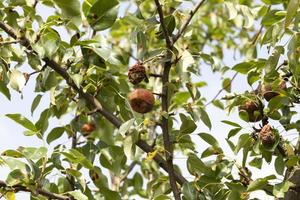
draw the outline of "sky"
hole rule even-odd
[[[44,95],[41,102],[33,116],[32,117],[30,112],[31,104],[35,96],[34,91],[35,76],[28,81],[21,94],[11,90],[13,100],[9,101],[2,95],[0,95],[1,108],[0,111],[0,137],[2,138],[0,141],[0,153],[7,149],[15,149],[20,146],[33,147],[39,147],[45,145],[48,147],[46,143],[36,138],[35,136],[29,137],[23,135],[24,129],[11,120],[4,116],[5,114],[12,113],[20,113],[31,120],[36,121],[39,117],[40,112],[48,106],[50,101],[49,94]],[[196,133],[205,132],[213,134],[214,137],[216,137],[228,158],[233,160],[234,159],[241,163],[241,154],[234,155],[227,144],[225,140],[231,127],[220,122],[223,120],[229,120],[234,121],[242,125],[244,128],[241,133],[250,133],[252,124],[244,122],[239,119],[238,115],[235,111],[229,115],[223,111],[210,104],[207,108],[208,115],[210,113],[211,121],[213,126],[211,131],[201,123],[197,124],[198,128],[192,136],[193,141],[197,144],[197,151],[202,152],[208,145],[199,138]],[[213,73],[210,67],[204,64],[201,68],[202,77],[195,78],[195,81],[206,81],[208,86],[201,88],[200,91],[208,100],[212,99],[221,88],[221,75],[217,73]],[[247,85],[246,77],[242,75],[238,75],[232,84],[232,90],[235,92],[240,93],[246,90],[251,90],[250,86]],[[265,163],[260,171],[252,167],[253,173],[253,179],[266,176],[275,172],[274,171],[273,162],[269,165]],[[179,165],[183,172],[183,174],[188,180],[192,180],[192,176],[188,172],[184,163],[186,159],[182,154],[175,154],[174,162]],[[59,125],[63,125],[69,122],[71,116],[67,116],[60,120],[51,119],[49,123],[51,125],[48,130],[51,130],[51,128]],[[52,10],[44,6],[38,5],[38,10],[44,19],[49,15],[50,15]],[[251,197],[262,198],[266,200],[273,199],[272,197],[268,197],[264,192],[259,191],[252,194]],[[9,172],[7,168],[1,166],[0,175],[0,180],[5,180],[8,172]],[[241,60],[227,59],[223,62],[228,66],[232,67]],[[258,54],[262,57],[267,57],[269,52],[264,48],[260,48]],[[24,193],[17,194],[17,199],[29,199],[29,195]],[[225,58],[233,58],[233,54],[229,51],[224,51]],[[28,73],[33,72],[28,66],[25,65],[20,68]],[[57,142],[68,144],[69,140],[64,136]],[[68,40],[69,36],[64,33],[60,33],[63,39]],[[120,8],[121,12],[127,6],[124,2]],[[226,75],[231,78],[234,72],[231,72]],[[219,96],[222,97],[224,93]]]

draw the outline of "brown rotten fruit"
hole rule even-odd
[[[154,96],[150,90],[139,88],[137,89],[136,89],[129,94],[129,101],[132,108],[135,112],[142,113],[146,113],[152,110],[155,102],[155,100]]]
[[[266,100],[269,101],[273,98],[279,95],[279,92],[278,91],[282,90],[286,90],[286,82],[283,80],[281,80],[276,88],[273,88],[273,87],[272,83],[267,83],[262,85],[260,91],[261,89],[261,93]]]
[[[275,136],[271,127],[268,123],[267,125],[264,126],[259,133],[259,137],[262,142],[263,146],[270,147],[271,147],[275,144],[276,138],[275,140]]]
[[[262,103],[258,100],[246,100],[243,105],[242,104],[239,108],[240,111],[246,111],[248,115],[249,122],[255,122],[260,121],[263,117],[263,112],[262,114],[263,107]]]
[[[82,125],[81,130],[84,135],[87,135],[94,131],[96,128],[95,124],[93,123],[86,123]]]
[[[138,63],[136,64],[129,69],[128,73],[128,77],[130,82],[135,85],[139,83],[145,79],[147,79],[146,73],[146,69],[145,68],[141,63]]]

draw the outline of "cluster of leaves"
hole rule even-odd
[[[194,76],[201,76],[201,66],[210,66],[213,71],[224,75],[232,70],[246,76],[250,86],[271,83],[274,90],[282,79],[287,81],[287,90],[278,90],[278,95],[267,102],[260,92],[249,91],[242,94],[232,94],[231,90],[234,86],[230,78],[223,78],[222,88],[228,93],[223,100],[215,98],[211,101],[213,105],[225,111],[242,106],[249,96],[253,96],[265,105],[262,109],[262,126],[268,123],[279,123],[286,131],[295,129],[299,131],[299,122],[291,119],[297,112],[294,106],[299,103],[299,55],[300,38],[298,25],[300,17],[299,0],[265,0],[261,2],[242,0],[210,0],[201,5],[200,12],[196,13],[190,24],[174,45],[171,54],[165,45],[165,30],[169,36],[175,36],[191,13],[184,8],[191,2],[182,0],[169,0],[161,1],[164,17],[165,28],[159,20],[156,6],[153,0],[138,1],[96,0],[39,0],[6,0],[0,3],[0,21],[8,25],[19,35],[14,39],[7,29],[0,32],[0,91],[7,99],[11,99],[11,89],[20,92],[29,80],[35,79],[35,90],[36,96],[32,102],[31,113],[35,112],[45,94],[50,94],[49,106],[44,109],[35,123],[20,114],[5,115],[24,127],[26,136],[35,136],[53,146],[53,152],[45,148],[21,147],[15,150],[7,150],[2,153],[3,162],[12,169],[6,180],[7,187],[2,187],[1,192],[7,196],[12,196],[12,192],[22,190],[23,185],[31,194],[31,199],[47,199],[47,195],[35,191],[42,189],[51,193],[64,195],[61,199],[71,196],[77,199],[130,199],[133,195],[149,199],[170,199],[171,190],[168,177],[160,169],[160,165],[153,160],[156,155],[164,156],[169,153],[164,148],[164,139],[159,127],[162,118],[168,118],[171,141],[175,151],[183,153],[187,157],[186,164],[189,172],[193,177],[193,182],[185,180],[180,187],[183,199],[247,199],[250,193],[257,190],[263,190],[270,194],[281,199],[293,184],[287,179],[299,163],[299,146],[283,138],[278,131],[274,130],[275,143],[270,147],[264,146],[257,132],[240,134],[243,128],[240,124],[226,120],[222,122],[233,127],[225,140],[236,155],[242,150],[242,164],[238,165],[236,161],[227,159],[221,146],[211,133],[202,133],[196,134],[209,145],[200,155],[196,146],[191,138],[200,122],[211,129],[213,125],[206,108],[209,103],[201,93],[201,88],[208,84],[204,82],[195,82]],[[149,83],[139,85],[160,94],[162,86],[168,88],[169,113],[162,112],[160,98],[158,98],[152,112],[142,115],[133,112],[126,97],[133,88],[127,77],[128,67],[139,61],[145,64],[149,78]],[[286,175],[286,179],[275,185],[271,185],[269,181],[277,178],[274,174],[253,181],[248,166],[261,168],[263,161],[269,163],[275,158],[274,163],[277,175]],[[124,122],[120,127],[115,127],[111,121],[97,112],[82,94],[89,94],[100,102],[105,111],[113,114]],[[244,60],[231,68],[225,65],[224,50],[235,52]],[[59,118],[71,114],[76,116],[66,125],[56,127],[48,124],[51,118]],[[169,82],[164,85],[160,84],[164,63],[172,63]],[[140,139],[152,145],[153,149],[147,156],[135,145]],[[271,54],[266,59],[256,54],[259,46],[267,47]],[[73,141],[71,147],[58,143],[64,134]],[[58,63],[61,71],[54,70],[48,66],[50,61]],[[52,12],[46,17],[39,14],[39,8],[48,9]],[[94,124],[90,132],[82,131],[83,124]],[[241,113],[241,118],[248,122],[249,117]],[[239,134],[236,145],[231,139]],[[58,177],[54,182],[49,179],[54,174]],[[30,72],[20,66],[29,65]],[[126,11],[124,7],[129,3],[133,4]],[[175,166],[176,173],[181,174],[179,167]],[[234,175],[233,170],[238,170],[239,175]]]

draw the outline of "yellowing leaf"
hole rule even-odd
[[[149,152],[147,155],[146,160],[149,161],[153,160],[154,156],[155,157],[159,150],[157,149],[152,152]]]
[[[25,85],[26,81],[25,77],[22,72],[18,71],[20,70],[12,69],[10,75],[9,80],[10,78],[9,84],[11,88],[19,92],[20,92]]]
[[[13,192],[7,192],[5,195],[6,200],[15,200],[15,193]]]

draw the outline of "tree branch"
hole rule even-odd
[[[221,89],[220,89],[216,95],[208,102],[205,104],[205,108],[206,107],[211,104],[214,100],[216,100],[219,95],[226,89],[229,87],[238,74],[238,72],[236,72],[231,79],[230,82]]]
[[[119,128],[122,124],[123,122],[118,118],[114,115],[105,109],[95,97],[88,93],[85,93],[82,89],[82,88],[77,87],[77,86],[72,79],[65,69],[60,66],[59,64],[54,61],[49,59],[50,58],[43,58],[42,60],[51,68],[66,80],[67,84],[75,90],[83,98],[91,105],[110,122],[116,127]],[[17,33],[8,25],[1,21],[0,22],[0,28],[4,30],[7,34],[16,39],[18,38]],[[146,142],[142,140],[138,140],[136,143],[137,146],[147,153],[152,152],[154,151],[152,147],[149,146]],[[157,155],[153,158],[159,165],[162,168],[166,171],[167,171],[167,163],[161,156]],[[176,178],[178,183],[182,184],[188,181],[180,174],[176,174],[175,172],[175,176]],[[30,50],[32,49],[30,45],[30,43],[28,39],[24,37],[25,42],[21,43],[25,47]]]
[[[170,138],[169,129],[169,115],[168,117],[162,116],[162,125],[161,125],[163,137],[164,144],[164,148],[166,152],[165,154],[167,165],[167,169],[166,169],[169,175],[169,180],[171,188],[172,189],[175,200],[179,200],[181,199],[180,194],[180,192],[177,186],[174,168],[173,161],[173,143]],[[168,99],[169,99],[167,82],[168,84],[169,80],[169,75],[172,64],[172,63],[173,62],[169,61],[164,64],[164,67],[162,77],[162,94],[161,98],[162,106],[162,111],[166,113],[168,113],[169,108],[169,104]],[[158,11],[161,25],[163,30],[166,43],[166,45],[168,49],[167,57],[172,57],[171,53],[173,49],[173,42],[171,41],[164,23],[164,18],[162,8],[158,0],[154,0]]]
[[[15,44],[21,42],[21,40],[15,40],[11,41],[8,41],[0,42],[0,47],[6,45]]]
[[[201,2],[200,0],[192,11],[191,10],[189,16],[185,22],[179,30],[177,34],[174,36],[173,40],[173,44],[177,42],[176,41],[180,38],[187,28],[190,22],[195,14],[203,4],[205,1],[206,0],[201,0]]]
[[[164,37],[166,41],[166,46],[167,44],[168,49],[172,49],[173,43],[174,42],[172,42],[170,37],[166,26],[164,22],[164,17],[162,7],[159,2],[159,0],[154,0],[156,5],[159,16],[160,23],[163,31]]]
[[[0,188],[7,188],[15,192],[23,191],[25,192],[29,192],[33,194],[38,194],[49,198],[49,199],[66,200],[71,200],[74,198],[70,197],[61,195],[50,192],[42,189],[38,189],[34,190],[28,188],[22,185],[17,185],[11,186],[7,185],[4,181],[0,181]]]

